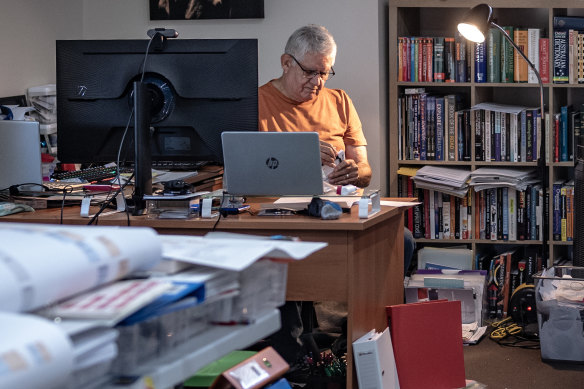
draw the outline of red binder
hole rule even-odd
[[[443,389],[462,388],[466,386],[465,377],[462,332],[461,305],[460,301],[435,300],[433,301],[395,305],[386,307],[399,381],[401,389],[415,389],[424,388]]]

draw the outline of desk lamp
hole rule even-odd
[[[463,17],[458,26],[458,31],[468,40],[477,43],[484,42],[488,29],[492,27],[500,30],[504,37],[508,41],[527,63],[530,68],[536,76],[539,84],[542,137],[540,147],[540,157],[538,161],[538,167],[543,181],[542,182],[544,205],[547,204],[547,193],[548,177],[546,165],[546,152],[545,145],[547,141],[547,132],[545,127],[544,106],[544,99],[543,84],[539,72],[534,65],[515,42],[509,36],[505,30],[493,21],[493,8],[486,4],[479,4],[468,11]],[[547,229],[548,221],[546,217],[546,210],[544,210],[544,214],[542,218],[543,227],[542,246],[543,256],[546,261],[548,256],[547,249],[547,237],[548,233]]]

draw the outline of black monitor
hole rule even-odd
[[[133,83],[142,79],[146,87],[146,106],[150,107],[146,115],[150,130],[146,140],[150,145],[152,161],[208,161],[222,163],[221,131],[256,131],[258,127],[258,52],[256,39],[164,39],[153,43],[145,60],[145,55],[149,40],[140,40],[64,40],[56,42],[58,143],[58,160],[64,163],[106,163],[116,161],[123,133],[129,122],[129,129],[123,144],[120,160],[121,164],[134,162],[134,118],[130,119],[134,105]]]

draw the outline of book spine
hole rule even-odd
[[[584,83],[584,33],[578,31],[577,36],[577,73],[578,71],[577,78],[577,82],[580,84]]]
[[[552,236],[554,241],[561,241],[561,192],[562,182],[555,182],[552,187],[553,210],[553,214],[552,229],[553,233]]]
[[[451,227],[450,222],[451,218],[450,213],[450,206],[451,196],[447,194],[442,194],[442,208],[443,238],[446,239],[451,239]]]
[[[445,76],[445,82],[456,82],[456,73],[455,50],[455,41],[454,37],[445,37],[445,44],[444,48],[445,52],[444,60]]]
[[[501,34],[501,53],[500,51],[501,59],[501,83],[514,83],[514,49],[511,43]],[[506,26],[502,27],[511,39],[513,39],[514,33],[514,26]]]
[[[540,64],[539,59],[540,55],[539,50],[540,45],[539,45],[541,30],[537,28],[528,28],[528,49],[527,54],[528,58],[538,71],[540,71]],[[539,82],[536,76],[531,67],[528,67],[528,83],[537,83]]]
[[[494,153],[495,161],[501,161],[501,117],[502,113],[500,112],[495,112],[495,116],[494,137]]]
[[[475,124],[475,161],[484,161],[483,148],[483,135],[484,129],[483,125],[484,123],[483,119],[484,111],[482,110],[475,110],[473,112]]]
[[[510,220],[508,189],[506,186],[501,188],[502,212],[502,232],[501,236],[503,241],[509,241],[509,226]]]
[[[561,241],[567,241],[567,201],[566,186],[562,186],[560,190],[560,200],[561,218],[560,235]]]
[[[434,52],[434,56],[433,69],[434,69],[433,74],[434,82],[445,82],[444,59],[444,37],[435,37],[433,43]]]
[[[569,79],[568,58],[568,31],[564,30],[554,30],[553,41],[554,48],[553,57],[554,68],[553,69],[553,83],[568,83]]]
[[[445,101],[444,97],[437,97],[435,100],[435,140],[436,138],[435,147],[435,160],[442,161],[444,160],[444,139]]]
[[[454,213],[455,239],[461,239],[461,225],[460,221],[461,205],[461,199],[458,197],[454,197],[454,203],[455,207],[454,208],[455,212]]]
[[[525,206],[526,206],[525,190],[519,190],[517,194],[517,236],[518,240],[525,240],[526,238],[525,234],[526,212]]]
[[[436,139],[435,118],[435,104],[436,100],[435,96],[427,96],[426,107],[426,144],[427,142],[426,159],[429,160],[434,160],[435,158]]]
[[[487,33],[487,72],[488,82],[493,83],[499,83],[501,80],[501,61],[500,50],[501,38],[502,38],[500,30],[496,28],[490,28]]]
[[[435,237],[437,239],[443,239],[443,200],[441,192],[435,191],[435,230],[436,228]]]
[[[496,191],[497,200],[496,204],[497,208],[497,240],[503,240],[503,222],[505,215],[504,216],[503,188],[497,188]]]
[[[509,226],[508,231],[509,235],[509,241],[517,241],[517,189],[510,187],[508,189],[508,199],[509,221]]]
[[[516,50],[514,53],[514,81],[519,83],[523,83],[527,82],[528,72],[528,66],[525,61]],[[527,29],[523,28],[515,28],[514,33],[513,39],[515,44],[520,48],[523,53],[528,53],[528,33]]]
[[[539,71],[542,83],[549,83],[550,81],[549,63],[550,59],[549,54],[549,38],[540,38],[539,43]]]
[[[414,183],[413,190],[413,194],[421,203],[413,207],[413,228],[412,232],[415,239],[424,237],[423,225],[424,201],[423,195],[424,191],[417,188]]]
[[[406,81],[404,78],[404,74],[403,69],[404,65],[403,52],[404,41],[404,37],[398,37],[398,80],[399,82]]]
[[[463,158],[464,161],[471,161],[472,144],[471,131],[472,133],[471,117],[470,110],[463,110],[464,130],[464,135]]]
[[[455,36],[456,66],[456,82],[468,82],[467,72],[466,43],[466,39],[457,31]]]
[[[492,123],[491,118],[491,111],[487,110],[484,110],[484,138],[484,161],[489,162],[492,160],[491,145]]]
[[[448,120],[448,161],[457,161],[456,154],[456,95],[447,95],[448,105],[448,114],[447,112]]]
[[[413,119],[412,123],[413,131],[413,160],[420,160],[420,146],[421,148],[420,141],[420,95],[412,95],[413,109],[413,113],[412,117]]]
[[[504,112],[501,112],[501,126],[500,124],[501,130],[501,161],[507,161],[508,145],[508,141],[509,139],[507,129],[507,122],[508,114]]]
[[[483,83],[487,82],[487,69],[486,50],[486,46],[485,42],[480,43],[475,43],[475,83]]]
[[[498,216],[497,209],[497,190],[497,188],[490,189],[490,240],[497,240],[497,235],[498,231],[497,230],[498,224],[497,220]]]
[[[576,61],[574,60],[575,56],[575,35],[578,33],[574,30],[569,28],[568,33],[568,81],[571,85],[577,83],[576,79],[575,64]]]
[[[533,124],[533,110],[527,110],[526,115],[526,162],[534,162],[533,153],[533,130],[532,132]]]
[[[560,131],[559,150],[560,148],[559,158],[560,162],[564,162],[569,160],[568,157],[568,136],[569,128],[568,123],[569,114],[571,110],[568,106],[562,106],[560,110],[560,116],[561,114],[560,123]]]

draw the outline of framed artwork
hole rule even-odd
[[[149,0],[150,20],[185,20],[208,19],[233,19],[256,18],[264,18],[264,0]]]

